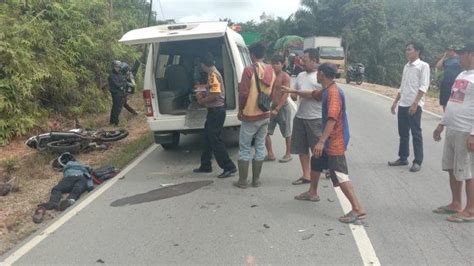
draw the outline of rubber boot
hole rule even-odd
[[[253,160],[252,163],[252,174],[253,172],[252,181],[252,186],[254,187],[258,187],[262,184],[261,183],[259,180],[262,168],[263,162],[264,162],[263,160],[261,161]]]
[[[239,176],[239,180],[235,182],[233,182],[233,185],[240,188],[247,188],[247,179],[248,175],[249,161],[239,160],[238,161],[238,166]]]

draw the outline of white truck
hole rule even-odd
[[[336,65],[338,70],[337,77],[339,78],[342,73],[344,73],[345,65],[345,55],[344,50],[342,46],[342,39],[338,37],[320,36],[314,36],[305,38],[304,43],[304,49],[313,48],[318,49],[319,61],[321,64],[327,62],[332,63]]]

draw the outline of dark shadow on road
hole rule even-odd
[[[185,182],[180,184],[168,186],[163,188],[152,190],[148,192],[116,200],[109,205],[115,207],[119,207],[129,205],[141,204],[142,203],[160,200],[173,197],[178,196],[192,192],[198,189],[209,185],[214,182],[210,180],[201,181]]]

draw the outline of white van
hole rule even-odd
[[[179,143],[180,134],[198,132],[204,128],[206,109],[198,106],[193,97],[192,90],[198,79],[203,78],[200,73],[199,58],[203,58],[207,52],[212,53],[215,58],[217,68],[223,77],[225,90],[227,115],[225,121],[224,128],[240,126],[240,122],[237,118],[238,110],[238,87],[244,67],[251,64],[250,56],[242,37],[227,26],[227,22],[203,22],[201,23],[191,23],[162,25],[133,30],[126,33],[119,41],[125,44],[147,44],[148,52],[144,80],[144,87],[143,94],[147,119],[149,125],[154,134],[155,142],[167,149],[176,147]]]

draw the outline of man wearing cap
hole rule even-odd
[[[474,222],[474,182],[473,178],[474,174],[474,43],[468,43],[461,49],[456,51],[460,57],[460,64],[464,70],[457,77],[452,87],[452,91],[443,116],[442,120],[433,133],[433,137],[435,141],[440,141],[442,132],[446,126],[445,140],[443,150],[442,169],[448,172],[449,176],[452,199],[451,203],[445,206],[439,207],[432,212],[440,214],[454,214],[446,219],[449,221],[461,223],[468,222]],[[464,181],[466,185],[466,195],[467,203],[464,209],[462,207],[462,190]]]
[[[410,131],[412,136],[414,155],[413,163],[409,172],[418,172],[421,168],[423,160],[423,144],[421,122],[422,108],[424,104],[424,95],[428,90],[430,82],[430,68],[428,64],[420,59],[420,55],[423,51],[423,47],[420,43],[414,42],[410,42],[406,45],[405,54],[409,62],[404,66],[401,84],[396,97],[391,107],[392,114],[396,114],[396,110],[398,106],[398,130],[400,138],[398,160],[388,162],[388,166],[399,166],[408,165]]]
[[[460,60],[454,49],[454,46],[449,46],[440,60],[437,63],[435,68],[443,70],[443,77],[440,86],[439,102],[442,107],[445,112],[446,105],[450,96],[451,92],[451,88],[457,76],[462,70],[459,61]]]
[[[320,174],[325,169],[329,170],[330,176],[334,186],[339,187],[350,203],[352,208],[348,213],[338,219],[344,223],[354,223],[358,222],[366,217],[366,212],[359,202],[349,177],[345,153],[349,140],[349,130],[346,109],[345,97],[343,92],[335,83],[334,79],[338,70],[333,64],[327,63],[322,63],[317,70],[317,81],[323,86],[323,90],[316,90],[299,92],[299,95],[310,96],[319,101],[322,101],[322,125],[323,131],[316,144],[313,149],[313,155],[311,158],[311,183],[309,191],[296,195],[294,199],[311,201],[315,202],[320,200],[317,190]],[[298,91],[286,88],[285,91],[289,93],[298,93]]]

